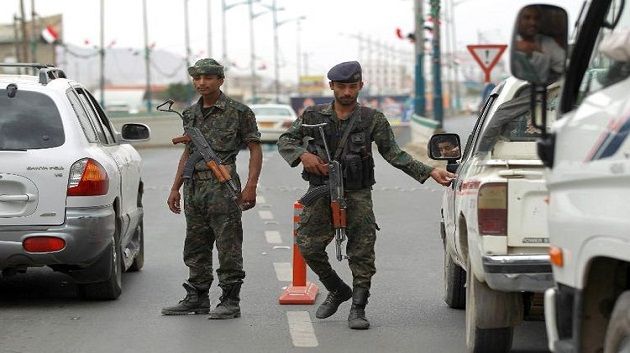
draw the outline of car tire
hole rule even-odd
[[[607,329],[605,337],[604,353],[617,353],[630,352],[630,291],[625,291],[617,298]]]
[[[137,227],[134,235],[134,239],[138,242],[138,251],[131,265],[128,269],[129,272],[136,272],[141,270],[144,264],[144,233],[143,220],[141,219]]]
[[[510,301],[507,297],[516,293],[508,293],[491,290],[486,284],[479,281],[475,278],[469,260],[468,262],[466,294],[466,340],[467,352],[472,353],[505,353],[510,351],[512,345],[513,335],[513,327],[479,328],[479,323],[478,321],[480,317],[488,318],[494,315],[493,311],[500,311],[505,310],[504,305],[495,305],[498,303],[505,303]],[[520,304],[522,307],[522,300]]]
[[[465,285],[466,281],[466,271],[456,264],[446,250],[444,248],[444,301],[450,308],[457,309],[464,309],[466,306],[466,289]]]
[[[108,247],[109,256],[111,256],[110,267],[110,274],[109,278],[101,282],[81,284],[79,286],[80,294],[84,299],[95,300],[113,300],[118,298],[122,291],[122,274],[123,270],[122,255],[119,244],[116,240],[116,236],[112,236],[112,244]]]

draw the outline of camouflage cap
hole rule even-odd
[[[224,74],[224,67],[220,63],[213,59],[209,58],[205,58],[199,60],[192,66],[188,68],[188,72],[190,76],[207,75],[217,75],[223,78]]]

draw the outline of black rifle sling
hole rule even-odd
[[[351,131],[356,120],[356,113],[353,113],[351,117],[350,118],[349,122],[344,131],[344,133],[338,145],[332,160],[338,160],[338,159],[341,155],[344,148],[347,140]],[[361,112],[359,113],[362,113],[362,107],[360,107]]]
[[[347,139],[348,138],[353,126],[356,119],[354,115],[351,117],[348,125],[337,148],[333,159],[337,159],[341,156],[344,150]],[[375,111],[367,107],[362,106],[360,109],[360,115],[362,120],[371,119]]]

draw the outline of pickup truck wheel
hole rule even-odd
[[[144,233],[143,220],[140,220],[135,232],[134,237],[138,244],[138,252],[135,257],[133,262],[129,268],[128,271],[132,272],[136,272],[141,270],[144,264]]]
[[[82,284],[78,286],[82,297],[86,299],[95,300],[113,300],[118,298],[122,291],[122,254],[118,243],[115,236],[112,239],[112,243],[109,248],[111,258],[110,265],[110,274],[109,278],[102,282]]]
[[[630,291],[626,291],[617,298],[606,332],[604,350],[605,353],[617,353],[630,352]]]
[[[481,317],[487,318],[493,316],[493,311],[506,310],[502,305],[491,305],[494,303],[500,303],[505,302],[501,297],[504,295],[509,295],[514,293],[505,293],[492,290],[484,283],[477,280],[474,275],[469,260],[466,273],[467,280],[466,293],[466,340],[467,352],[472,353],[500,353],[509,352],[512,346],[513,332],[513,327],[479,328],[480,324],[479,319]]]
[[[450,308],[457,309],[464,309],[466,306],[466,290],[465,286],[466,278],[466,272],[460,266],[456,264],[446,250],[444,248],[444,301]]]

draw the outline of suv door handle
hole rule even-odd
[[[24,202],[33,201],[36,199],[35,195],[30,194],[14,195],[5,194],[1,194],[0,197],[0,202],[17,202],[21,201]]]

